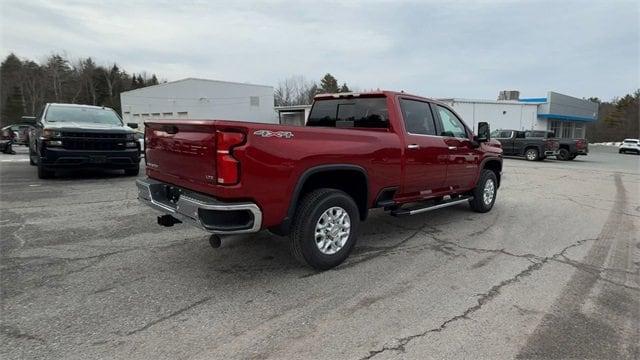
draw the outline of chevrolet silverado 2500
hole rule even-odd
[[[151,121],[145,124],[145,157],[147,178],[137,180],[139,200],[164,214],[157,217],[160,225],[169,226],[186,221],[212,233],[212,244],[219,244],[219,234],[249,233],[265,229],[281,235],[289,235],[292,255],[316,269],[326,269],[336,266],[345,260],[355,244],[359,226],[371,208],[383,208],[396,216],[411,215],[466,202],[477,212],[487,212],[493,207],[502,172],[502,150],[499,142],[490,139],[488,123],[479,123],[477,136],[450,107],[437,101],[400,92],[380,91],[360,94],[349,93],[317,95],[305,127],[216,120],[207,121],[195,120]]]

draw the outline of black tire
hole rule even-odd
[[[570,155],[568,159],[569,161],[573,160],[578,156],[576,155]]]
[[[38,178],[41,179],[49,179],[54,177],[55,175],[55,171],[47,169],[43,166],[43,165],[39,158],[37,164],[37,168]]]
[[[491,210],[495,202],[497,195],[497,191],[498,187],[497,178],[494,172],[490,170],[483,169],[479,180],[475,188],[472,192],[473,196],[473,199],[469,201],[471,207],[474,211],[478,212],[483,213],[487,212]],[[485,200],[484,193],[486,184],[490,181],[494,182],[493,183],[493,195],[488,203]]]
[[[563,148],[559,149],[558,153],[555,157],[559,160],[565,161],[569,160],[570,156],[571,156],[569,151],[566,149]]]
[[[619,154],[623,154],[624,152],[624,150],[620,149],[619,152]]]
[[[290,249],[293,256],[299,261],[319,270],[326,270],[341,264],[349,255],[356,243],[360,219],[357,205],[349,195],[339,190],[326,188],[322,188],[313,191],[305,196],[299,204],[294,217],[290,238]],[[333,254],[327,254],[322,252],[316,243],[316,226],[325,212],[334,207],[339,207],[348,214],[350,225],[348,237],[342,247]]]
[[[125,174],[125,175],[130,176],[138,176],[139,174],[139,170],[140,170],[139,166],[135,168],[126,169],[124,170]]]
[[[30,165],[34,166],[38,164],[36,163],[38,162],[34,161],[34,158],[37,158],[37,155],[34,153],[28,143],[27,145],[29,148],[29,161]]]
[[[525,158],[529,161],[535,161],[539,160],[540,156],[538,150],[535,148],[530,148],[525,151]]]

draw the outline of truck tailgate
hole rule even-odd
[[[169,121],[147,122],[145,126],[145,159],[148,168],[176,178],[180,182],[185,181],[202,184],[215,183],[216,175],[216,152],[215,148],[216,137],[215,124],[209,121],[185,120],[183,121]]]

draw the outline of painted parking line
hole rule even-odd
[[[28,162],[29,160],[28,158],[25,158],[21,159],[1,159],[0,162]]]

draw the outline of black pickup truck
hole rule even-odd
[[[508,130],[503,129],[501,130],[496,130],[491,134],[491,138],[498,140],[502,145],[504,155],[511,156],[524,156],[528,161],[543,160],[548,156],[557,156],[559,148],[559,140],[554,137],[554,133],[549,131],[527,130],[529,131]]]
[[[89,167],[96,168],[124,169],[126,175],[135,176],[139,174],[140,146],[133,128],[138,128],[135,123],[125,125],[116,112],[110,108],[84,105],[48,103],[36,118],[35,126],[29,137],[30,164],[38,167],[38,177],[42,179],[54,177],[56,169]]]

